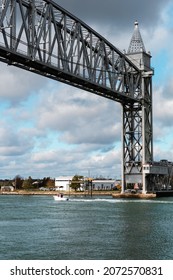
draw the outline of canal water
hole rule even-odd
[[[52,196],[26,196],[0,195],[0,259],[3,260],[106,260],[159,260],[163,259],[168,260],[173,260],[173,197],[169,198],[159,198],[151,200],[113,199],[110,197],[95,197],[91,198],[81,197],[71,197],[69,201],[65,202],[58,202],[54,201]]]

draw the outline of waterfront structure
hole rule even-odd
[[[144,194],[150,189],[151,182],[154,182],[156,188],[160,187],[162,181],[170,181],[170,174],[172,174],[172,164],[163,162],[155,163],[153,159],[153,139],[152,116],[152,77],[154,73],[151,63],[151,53],[147,53],[139,29],[138,23],[136,20],[134,32],[127,53],[122,52],[99,34],[82,21],[67,11],[51,0],[0,0],[0,61],[44,76],[79,88],[120,103],[122,107],[122,192],[125,192],[129,185],[138,184]],[[167,169],[166,174],[160,173],[161,167],[165,168],[165,164]],[[153,175],[151,166],[155,166],[155,172]]]
[[[99,180],[93,179],[92,184],[92,189],[95,190],[111,190],[115,189],[115,180],[108,179],[102,180],[101,179]]]
[[[117,184],[119,184],[119,180],[117,183],[115,180],[109,179],[92,179],[92,181],[90,177],[90,182],[92,182],[92,189],[95,190],[111,190],[115,189]],[[57,190],[68,191],[70,190],[70,185],[72,181],[73,177],[74,176],[59,176],[55,178],[55,187]],[[81,191],[87,189],[88,178],[83,178],[85,179],[81,180]]]

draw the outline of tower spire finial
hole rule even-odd
[[[130,43],[128,50],[128,53],[134,53],[143,51],[146,52],[145,48],[140,32],[138,24],[138,23],[137,19],[134,24],[135,25],[134,30]]]

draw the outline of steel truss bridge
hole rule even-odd
[[[144,192],[151,191],[163,184],[170,185],[170,164],[153,163],[153,140],[152,117],[152,80],[153,70],[150,65],[151,55],[143,50],[125,54],[118,49],[86,24],[51,0],[0,0],[0,61],[44,76],[79,88],[120,103],[122,107],[122,193],[126,190],[129,184],[133,184],[138,183]],[[151,189],[151,184],[155,187]]]

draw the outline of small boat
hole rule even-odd
[[[69,199],[67,197],[63,197],[63,194],[56,194],[58,195],[54,195],[53,197],[55,201],[68,201]]]

